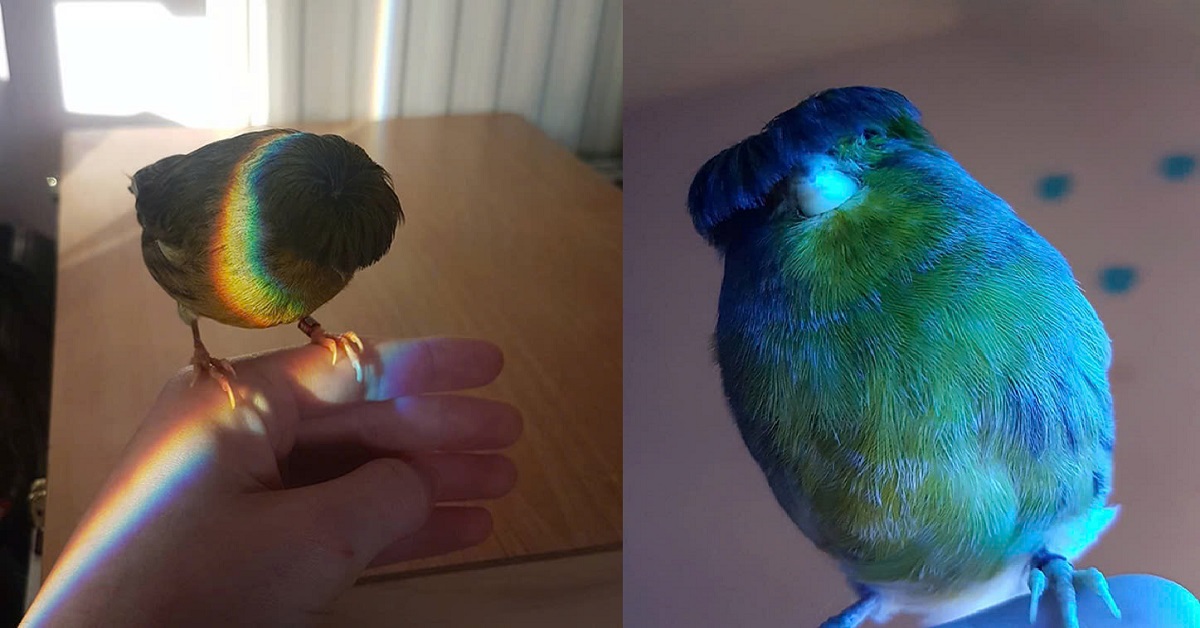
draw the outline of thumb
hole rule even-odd
[[[299,502],[315,527],[315,542],[356,573],[363,569],[384,549],[399,539],[418,532],[433,511],[431,483],[413,467],[401,460],[392,458],[379,458],[370,461],[347,474],[325,482],[286,491],[291,497]]]

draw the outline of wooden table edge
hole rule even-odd
[[[540,562],[544,562],[613,552],[620,553],[623,549],[623,542],[599,545],[555,552],[546,552],[521,556],[460,563],[399,572],[374,574],[361,577],[355,581],[354,586],[399,581],[436,575],[479,570]]]

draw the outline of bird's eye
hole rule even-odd
[[[865,141],[869,142],[874,140],[882,136],[882,133],[878,129],[872,128],[868,128],[863,130],[862,136]]]

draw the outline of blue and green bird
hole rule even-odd
[[[1067,626],[1076,627],[1076,588],[1094,591],[1120,616],[1100,571],[1076,571],[1073,562],[1114,522],[1119,507],[1109,505],[1115,430],[1109,382],[1110,340],[1062,255],[935,143],[912,103],[895,90],[848,86],[819,92],[771,120],[762,131],[713,156],[696,174],[687,199],[695,229],[724,257],[714,348],[728,402],[749,452],[761,467],[777,500],[804,535],[837,560],[860,599],[824,626],[849,627],[907,612],[934,626],[1032,590],[1031,622],[1047,585],[1055,594]]]

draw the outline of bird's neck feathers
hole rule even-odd
[[[968,244],[968,221],[949,204],[927,197],[928,193],[906,185],[905,173],[892,170],[866,171],[852,207],[843,207],[813,217],[777,216],[740,227],[739,235],[725,250],[727,274],[753,276],[820,309],[840,309],[876,294],[879,288],[927,270],[942,254]]]
[[[854,207],[836,210],[802,221],[784,225],[774,233],[774,248],[778,253],[780,271],[783,278],[810,286],[821,298],[835,303],[867,295],[870,291],[907,270],[913,270],[939,246],[956,236],[959,222],[943,204],[932,204],[906,196],[896,181],[888,180],[890,173],[869,173],[864,177],[859,199]]]

